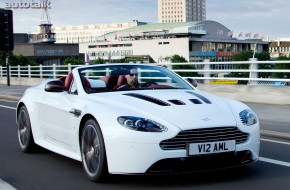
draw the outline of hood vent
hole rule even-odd
[[[202,104],[202,102],[198,99],[189,99],[192,103],[197,104]]]
[[[170,102],[176,105],[187,105],[185,103],[180,100],[179,100],[173,99],[175,100],[167,100]]]
[[[204,102],[208,104],[212,104],[212,102],[205,97],[201,95],[194,92],[187,91],[187,93],[191,94],[202,100]]]
[[[148,101],[155,104],[162,106],[170,106],[170,104],[166,102],[156,98],[150,96],[134,93],[127,93],[122,95],[125,95],[141,99],[147,101]]]

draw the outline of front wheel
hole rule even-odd
[[[107,169],[107,165],[105,149],[103,137],[100,128],[98,124],[95,120],[91,119],[89,119],[85,124],[85,125],[82,131],[81,140],[81,150],[82,162],[84,170],[86,174],[90,180],[96,182],[100,182],[104,181],[105,175],[106,177],[108,172]]]
[[[22,151],[26,153],[35,151],[36,145],[34,142],[33,136],[32,133],[30,120],[27,108],[24,106],[22,106],[19,111],[18,114],[17,120],[18,130],[18,138],[20,147]]]

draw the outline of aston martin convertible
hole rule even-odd
[[[82,162],[84,172],[90,180],[99,182],[105,179],[108,174],[156,174],[179,173],[218,169],[239,166],[252,163],[258,160],[260,143],[260,130],[259,121],[253,110],[243,103],[210,94],[199,90],[195,87],[189,81],[170,70],[163,67],[146,64],[103,64],[78,67],[73,69],[69,74],[58,79],[50,79],[27,89],[19,102],[16,110],[17,114],[18,139],[21,150],[26,153],[37,151],[39,146],[62,155]]]

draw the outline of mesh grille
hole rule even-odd
[[[186,149],[186,144],[189,143],[211,142],[218,141],[235,140],[237,145],[246,142],[248,138],[249,134],[247,133],[241,132],[238,128],[234,127],[217,127],[219,128],[214,128],[198,129],[182,131],[176,136],[174,138],[162,141],[161,141],[160,145],[161,149],[165,150],[169,150]]]

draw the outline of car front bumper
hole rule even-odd
[[[140,143],[128,142],[118,139],[112,139],[106,142],[106,150],[108,162],[108,167],[109,173],[116,174],[134,174],[157,173],[175,173],[197,171],[214,169],[232,167],[247,164],[258,160],[260,145],[260,134],[257,129],[255,132],[250,134],[249,139],[244,143],[236,145],[236,150],[233,152],[228,152],[204,155],[192,156],[188,156],[187,150],[162,150],[159,143]]]

